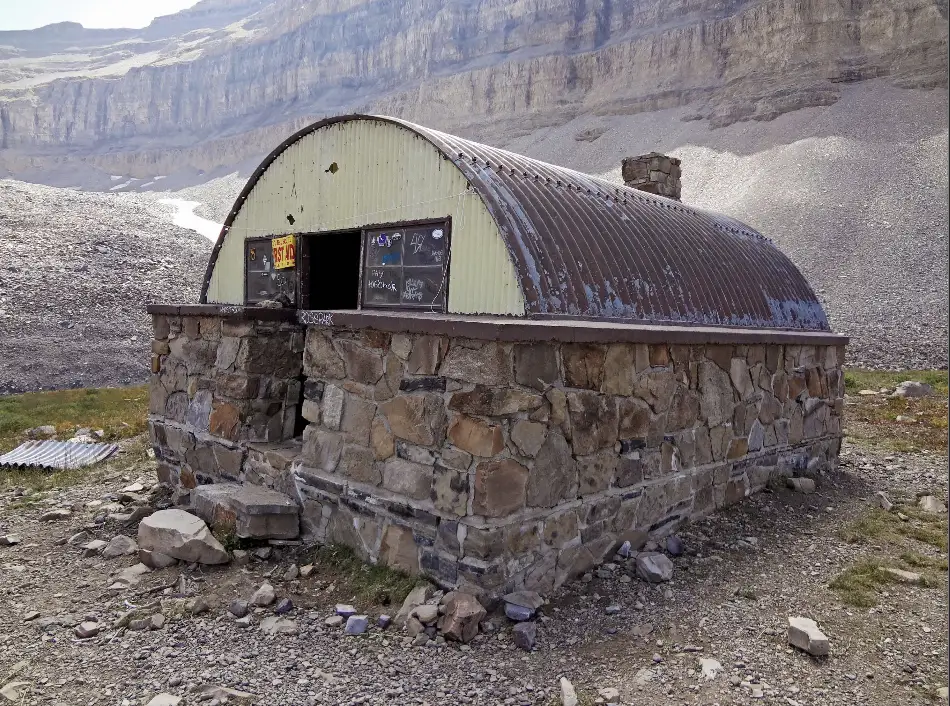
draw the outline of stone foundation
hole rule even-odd
[[[584,330],[589,342],[558,342],[578,339],[571,324],[548,324],[540,336],[527,327],[490,339],[462,326],[443,326],[444,335],[391,332],[327,321],[303,329],[292,323],[244,322],[155,314],[157,371],[153,376],[152,435],[164,482],[186,487],[197,482],[245,481],[289,494],[299,504],[301,531],[310,539],[348,544],[368,560],[427,574],[446,587],[471,586],[490,590],[526,587],[544,592],[595,565],[635,532],[660,537],[686,521],[739,501],[777,476],[799,475],[836,466],[841,434],[843,346],[788,343],[703,343],[713,334],[668,336],[673,343],[610,342],[611,327]],[[291,438],[297,408],[294,388],[302,371],[303,399],[299,409],[307,424],[300,439]],[[808,336],[783,332],[775,340],[808,340]],[[636,331],[627,326],[620,340],[636,338]],[[231,424],[216,424],[226,406]],[[413,325],[410,330],[430,331],[440,327]],[[743,340],[732,331],[720,339]]]

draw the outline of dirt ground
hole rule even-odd
[[[146,704],[160,691],[184,697],[182,704],[215,703],[208,687],[222,686],[255,695],[246,702],[268,704],[560,704],[559,676],[572,680],[583,705],[605,700],[598,690],[617,689],[610,702],[628,704],[704,704],[776,703],[790,706],[931,704],[945,702],[948,669],[947,514],[922,512],[915,505],[921,493],[947,499],[947,456],[937,451],[897,452],[845,443],[839,471],[820,480],[816,494],[803,494],[784,488],[770,489],[679,533],[686,551],[675,559],[674,580],[657,588],[625,575],[623,568],[596,572],[559,590],[542,610],[536,649],[529,654],[513,646],[510,621],[496,614],[491,620],[497,630],[466,646],[410,647],[408,638],[391,627],[354,638],[324,624],[337,602],[351,602],[372,618],[399,609],[334,566],[318,565],[309,577],[283,580],[287,567],[308,561],[300,547],[274,547],[270,559],[242,566],[166,568],[146,575],[128,590],[108,591],[114,573],[138,562],[136,556],[83,558],[83,550],[64,541],[81,530],[106,541],[120,532],[135,538],[135,528],[111,518],[97,524],[94,516],[127,512],[120,505],[141,501],[120,491],[134,481],[155,482],[142,437],[124,442],[120,457],[42,493],[29,490],[30,477],[6,477],[0,496],[0,537],[16,533],[22,542],[0,549],[0,686],[20,704]],[[258,626],[265,612],[254,615],[251,627],[240,627],[226,611],[231,600],[248,597],[266,579],[296,607],[287,615],[297,634],[265,635]],[[812,617],[831,640],[831,657],[816,659],[787,645],[788,616]],[[160,629],[138,632],[113,628],[123,611],[159,602],[169,621]],[[886,582],[886,565],[920,573],[918,583]],[[209,610],[177,618],[183,598],[202,598]],[[77,638],[73,627],[83,620],[97,621],[102,632],[88,639]],[[52,522],[39,518],[55,508],[72,508],[71,516]],[[877,491],[884,491],[897,506],[888,514],[878,507]],[[718,661],[718,668],[708,679],[702,672],[700,659]]]

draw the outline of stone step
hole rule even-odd
[[[233,532],[238,537],[244,539],[296,539],[299,534],[299,509],[296,503],[286,495],[260,486],[224,483],[198,486],[190,492],[192,510],[215,530],[225,532]]]

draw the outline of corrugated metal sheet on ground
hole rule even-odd
[[[32,466],[61,469],[65,468],[73,469],[91,465],[107,459],[119,449],[118,444],[80,443],[64,441],[28,441],[10,452],[0,457],[0,466]]]

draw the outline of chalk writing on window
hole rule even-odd
[[[403,308],[445,311],[446,283],[449,240],[446,223],[437,224],[366,230],[364,237],[363,306],[370,308]]]

